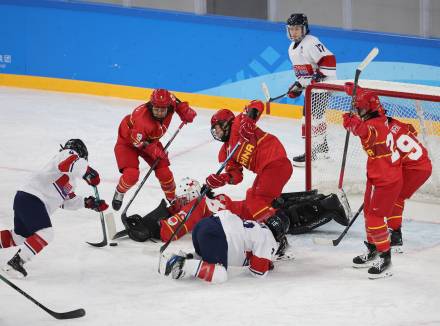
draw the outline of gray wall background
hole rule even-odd
[[[285,21],[290,14],[296,12],[301,12],[307,15],[311,24],[340,28],[391,33],[440,38],[440,0],[86,0],[83,2],[105,3],[130,7],[139,7],[181,11],[199,14],[213,14],[264,19],[279,22]]]

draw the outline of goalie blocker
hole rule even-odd
[[[349,221],[346,213],[339,199],[336,194],[323,195],[318,193],[316,189],[311,191],[285,193],[272,202],[272,206],[277,209],[282,211],[290,218],[290,227],[287,234],[301,234],[309,232],[316,228],[333,220],[343,226],[347,226]],[[158,207],[143,217],[137,214],[126,217],[123,221],[129,237],[134,241],[143,242],[149,239],[160,239],[160,221],[168,218],[172,215],[168,212],[166,201],[162,200]]]

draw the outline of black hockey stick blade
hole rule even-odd
[[[0,279],[32,302],[52,316],[57,319],[70,319],[79,318],[85,316],[86,312],[82,308],[66,312],[56,312],[48,308],[39,302],[31,296],[17,286],[6,278],[0,274]]]
[[[85,316],[86,312],[84,309],[80,308],[81,309],[78,309],[66,312],[60,312],[62,313],[52,311],[48,309],[47,312],[55,318],[61,320],[68,319],[72,319],[79,318]]]
[[[118,232],[113,236],[112,240],[115,240],[123,237],[128,235],[128,231],[125,229],[123,230],[122,230]]]

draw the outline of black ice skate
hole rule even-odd
[[[295,166],[300,167],[304,167],[305,165],[305,154],[301,154],[303,155],[296,156],[292,158],[293,163],[291,163]]]
[[[318,145],[315,145],[313,149],[312,150],[312,161],[314,161],[324,159],[328,159],[330,158],[328,154],[329,150],[328,144],[326,139],[325,138],[324,142]],[[305,165],[305,154],[297,156],[296,156],[292,158],[293,163],[291,163],[295,166],[300,167],[304,167]]]
[[[376,259],[373,263],[373,266],[368,270],[369,278],[372,279],[382,278],[392,276],[392,273],[390,269],[391,267],[391,250],[388,250],[388,251],[380,253]]]
[[[353,258],[353,267],[356,268],[366,268],[371,267],[373,261],[376,257],[378,252],[377,251],[376,246],[365,241],[364,242],[368,250],[367,252],[361,255],[357,256]]]
[[[121,193],[117,190],[115,190],[114,196],[112,202],[112,208],[116,211],[117,211],[121,208],[124,196],[124,193]]]
[[[8,261],[6,266],[3,269],[7,274],[13,277],[19,278],[23,278],[27,276],[27,272],[24,268],[23,266],[25,262],[24,261],[20,256],[19,253],[21,252],[21,248],[13,257],[13,258]]]
[[[393,253],[403,253],[402,245],[403,245],[402,235],[401,228],[399,228],[396,230],[389,229],[391,241],[391,249]]]

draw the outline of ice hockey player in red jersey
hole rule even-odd
[[[263,221],[274,214],[271,204],[274,199],[280,196],[285,185],[292,175],[292,167],[285,150],[278,138],[260,129],[256,124],[263,111],[264,105],[261,101],[253,100],[245,107],[244,111],[236,116],[228,109],[219,110],[211,117],[211,130],[213,137],[223,143],[218,156],[219,162],[223,162],[238,142],[241,144],[225,167],[225,172],[218,175],[212,174],[206,178],[206,183],[212,190],[228,184],[239,184],[243,178],[243,168],[250,170],[257,175],[251,188],[247,189],[245,201],[233,201],[228,205],[228,209],[245,220]]]
[[[154,170],[156,176],[159,181],[166,198],[171,202],[175,199],[175,184],[173,174],[169,168],[170,164],[167,153],[165,152],[160,139],[166,132],[170,124],[174,111],[178,114],[180,118],[183,122],[190,123],[194,120],[196,113],[187,103],[177,100],[175,96],[167,90],[163,89],[157,89],[152,92],[149,102],[139,106],[129,115],[128,115],[121,121],[118,132],[118,138],[114,150],[119,171],[122,175],[116,188],[112,203],[113,210],[119,210],[122,205],[124,195],[132,186],[136,184],[139,178],[139,156],[151,166],[156,160],[161,159]]]
[[[289,98],[295,98],[299,97],[307,86],[312,83],[336,79],[336,59],[333,53],[328,50],[318,38],[310,34],[307,16],[301,13],[294,13],[288,18],[286,28],[288,37],[292,42],[288,49],[288,53],[297,79],[294,84],[289,87],[288,94]],[[325,155],[329,150],[326,137],[326,126],[322,113],[315,113],[314,124],[312,127],[312,136],[318,138],[313,142],[317,144],[312,150],[314,155]],[[305,166],[305,154],[293,157],[293,164],[296,166]],[[302,133],[303,139],[305,136],[305,127],[303,118]]]
[[[69,139],[59,152],[42,170],[32,174],[15,195],[13,207],[14,211],[14,230],[0,230],[0,248],[7,248],[17,246],[21,247],[3,269],[12,276],[19,277],[27,277],[27,272],[23,265],[44,249],[53,238],[53,231],[50,216],[59,208],[74,210],[84,207],[100,212],[105,210],[109,207],[104,200],[99,200],[92,196],[84,198],[76,194],[74,190],[77,179],[83,178],[86,183],[92,186],[97,186],[100,182],[100,177],[97,171],[90,167],[87,162],[88,152],[84,143],[79,139]]]
[[[390,238],[385,218],[391,216],[394,204],[397,200],[401,191],[403,181],[400,157],[396,149],[385,112],[378,97],[374,92],[358,88],[354,104],[357,110],[355,114],[347,113],[343,114],[343,126],[352,133],[360,138],[363,148],[368,156],[366,168],[367,172],[367,180],[364,198],[364,212],[367,240],[366,244],[368,252],[353,259],[353,267],[368,267],[369,278],[377,278],[392,275],[390,270],[391,264]],[[353,90],[353,83],[346,83],[346,93],[351,95]]]
[[[170,276],[173,279],[181,279],[187,277],[193,277],[211,283],[222,283],[228,280],[227,270],[228,266],[247,266],[251,275],[260,278],[265,277],[274,267],[273,263],[277,252],[283,244],[290,222],[288,217],[282,214],[269,217],[263,225],[251,220],[244,220],[227,210],[223,210],[210,217],[203,219],[197,223],[193,231],[192,238],[195,254],[187,254],[183,252],[169,255],[164,254],[161,260],[160,272],[166,276]]]
[[[417,132],[413,125],[402,122],[394,118],[388,117],[388,122],[391,133],[393,136],[393,141],[401,159],[403,183],[401,191],[397,200],[394,204],[393,210],[391,216],[387,217],[387,224],[391,234],[391,245],[395,251],[400,252],[402,251],[401,247],[403,243],[401,230],[403,213],[405,204],[405,200],[410,198],[428,179],[432,172],[432,164],[429,158],[427,149],[423,145],[417,138]]]
[[[176,213],[172,208],[168,207],[163,199],[159,206],[154,210],[145,216],[141,216],[137,214],[131,215],[125,218],[124,223],[127,229],[129,237],[135,241],[142,242],[152,238],[161,240],[165,242],[169,240],[180,223],[186,216],[193,206],[201,193],[200,183],[196,180],[186,177],[179,184],[176,190],[176,200],[180,209]],[[192,231],[193,227],[199,221],[226,207],[226,203],[230,201],[229,197],[223,194],[217,195],[210,194],[203,198],[196,208],[192,211],[191,218],[188,219],[180,231],[172,238],[175,240]]]

